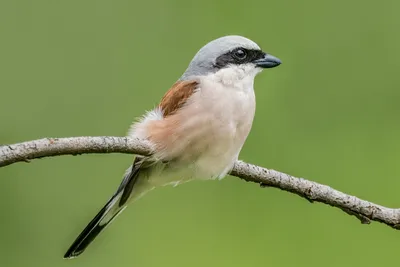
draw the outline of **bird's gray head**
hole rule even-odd
[[[260,47],[254,42],[244,37],[232,35],[230,36],[226,36],[213,40],[201,48],[194,57],[183,75],[182,75],[181,80],[189,79],[194,76],[203,76],[211,73],[215,73],[221,69],[237,65],[250,64],[257,68],[271,68],[279,65],[282,62],[277,58],[262,51]]]

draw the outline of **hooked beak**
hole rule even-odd
[[[257,67],[266,68],[272,68],[280,65],[281,64],[281,60],[276,57],[273,56],[268,54],[264,54],[264,57],[260,59],[254,60],[253,62]]]

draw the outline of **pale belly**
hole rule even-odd
[[[244,141],[233,132],[229,132],[229,134],[223,135],[221,129],[218,129],[218,133],[212,135],[211,130],[208,126],[210,135],[214,138],[209,138],[206,136],[200,137],[196,140],[191,140],[189,145],[186,148],[186,152],[179,156],[168,162],[156,164],[148,178],[148,182],[154,186],[172,185],[176,185],[196,179],[203,180],[222,178],[229,172],[237,158]],[[184,142],[187,140],[182,140],[179,142]]]
[[[171,146],[170,151],[174,151],[172,159],[154,179],[154,184],[177,184],[196,179],[204,180],[222,178],[228,173],[237,159],[241,149],[250,131],[254,115],[254,111],[252,98],[248,99],[244,98],[239,94],[237,99],[231,97],[231,102],[212,106],[202,105],[205,110],[191,115],[190,120],[184,121],[174,134],[178,137]],[[190,110],[185,113],[190,115]]]
[[[228,173],[237,159],[241,149],[251,129],[255,111],[255,98],[251,82],[248,87],[240,90],[223,86],[219,84],[208,85],[205,81],[201,83],[205,86],[192,95],[187,105],[181,108],[177,113],[170,117],[156,120],[151,119],[154,113],[156,119],[159,112],[155,111],[149,116],[149,121],[145,120],[135,128],[132,134],[140,138],[150,136],[156,149],[155,155],[160,161],[152,167],[151,172],[142,179],[148,188],[171,184],[175,185],[195,179],[204,180],[222,178]]]

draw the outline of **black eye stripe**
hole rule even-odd
[[[222,55],[217,58],[215,63],[215,67],[219,68],[223,68],[227,66],[232,64],[237,65],[249,63],[255,60],[260,59],[264,57],[265,53],[260,50],[249,49],[245,49],[245,48],[240,47],[235,49],[234,49]],[[241,57],[236,54],[240,50],[242,50],[246,55],[245,57]]]

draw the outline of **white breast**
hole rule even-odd
[[[199,89],[191,98],[184,111],[186,121],[181,128],[189,130],[194,124],[196,128],[191,131],[182,141],[192,144],[186,147],[185,155],[190,155],[194,162],[197,178],[207,179],[224,177],[231,168],[238,157],[240,151],[251,129],[255,111],[255,97],[253,87],[254,77],[257,72],[252,75],[245,75],[244,70],[229,68],[208,76],[201,78]]]
[[[166,144],[164,149],[155,152],[157,158],[172,160],[169,170],[163,169],[162,173],[154,174],[154,178],[149,179],[154,186],[159,185],[184,182],[193,179],[212,179],[224,177],[237,159],[240,151],[251,129],[255,111],[255,97],[253,88],[254,76],[260,71],[253,69],[233,68],[224,69],[214,74],[198,78],[199,82],[198,90],[190,97],[185,105],[176,114],[178,122],[172,133],[178,138],[172,143]],[[157,109],[147,115],[143,121],[135,126],[129,134],[140,138],[146,137],[146,125],[153,120],[162,120],[161,114]]]

